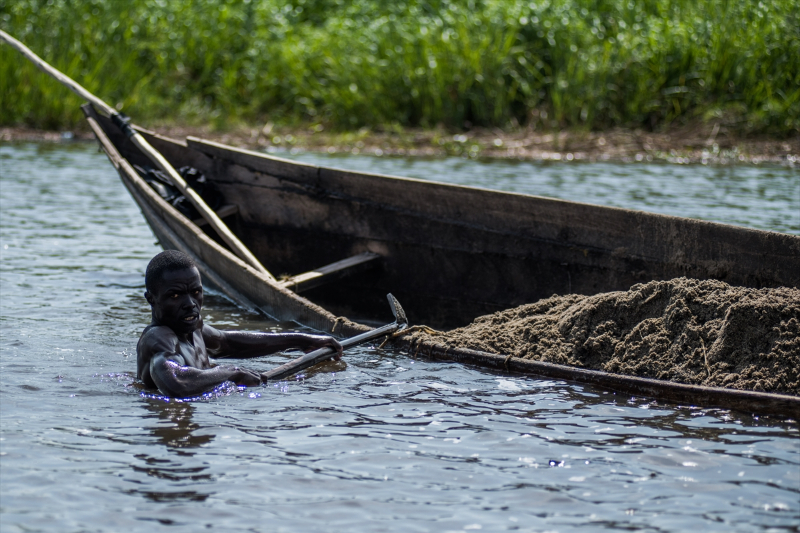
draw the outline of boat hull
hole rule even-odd
[[[371,329],[367,324],[390,322],[384,296],[391,291],[401,302],[412,324],[426,323],[439,328],[465,325],[477,316],[563,293],[593,294],[627,289],[635,283],[686,276],[754,288],[800,285],[800,237],[675,217],[417,180],[350,172],[307,165],[191,138],[184,143],[138,129],[175,167],[192,166],[203,172],[237,208],[235,218],[227,220],[232,230],[273,274],[296,274],[367,251],[382,256],[375,268],[313,289],[301,296],[258,272],[233,255],[210,229],[199,227],[161,199],[131,166],[150,162],[104,117],[85,105],[84,110],[97,137],[162,246],[188,252],[198,264],[205,283],[213,285],[236,302],[280,320],[291,321],[348,337]],[[698,403],[752,408],[755,412],[791,413],[800,408],[800,397],[686,385],[528,361],[432,344],[408,346],[413,353],[504,369],[593,383],[624,392]]]
[[[200,169],[221,191],[227,201],[239,207],[233,230],[266,267],[276,275],[304,272],[361,252],[374,252],[384,257],[380,269],[309,291],[308,298],[341,315],[376,321],[385,310],[384,294],[394,292],[417,322],[443,328],[467,325],[474,317],[558,294],[591,294],[627,289],[636,283],[680,277],[721,280],[730,284],[757,288],[800,285],[800,237],[677,217],[410,179],[365,174],[306,165],[190,138],[187,145],[144,132],[149,141],[178,166],[189,165]],[[114,138],[124,157],[146,163],[134,147]]]

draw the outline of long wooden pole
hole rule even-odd
[[[20,52],[40,69],[54,78],[85,100],[89,102],[111,118],[112,122],[120,128],[131,141],[137,147],[160,169],[165,173],[185,197],[189,199],[203,217],[241,259],[272,281],[276,280],[249,250],[231,231],[226,225],[206,203],[198,193],[188,185],[174,168],[155,148],[150,145],[144,137],[131,127],[127,120],[113,108],[78,84],[73,80],[50,65],[23,44],[0,29],[0,38]]]

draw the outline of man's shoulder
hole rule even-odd
[[[178,341],[177,336],[171,328],[164,326],[152,324],[144,329],[137,344],[137,377],[143,380],[148,387],[154,387],[155,385],[150,376],[148,367],[152,358],[156,353],[163,352],[173,352]]]
[[[163,348],[174,348],[178,340],[177,336],[173,330],[167,326],[159,325],[151,325],[144,329],[140,337],[137,347],[137,351],[141,352],[142,350],[149,351],[162,351]]]
[[[176,334],[169,326],[161,325],[151,324],[142,331],[141,338],[152,337],[166,336],[178,338]]]

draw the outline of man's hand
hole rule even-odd
[[[229,379],[238,385],[248,386],[248,387],[261,385],[262,381],[260,374],[254,371],[234,366],[229,368],[234,372]]]
[[[302,350],[306,353],[322,348],[328,347],[336,351],[334,358],[337,361],[341,359],[343,349],[340,343],[334,337],[323,335],[306,335],[309,342],[308,346]]]

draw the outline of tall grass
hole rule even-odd
[[[599,129],[617,126],[655,128],[691,120],[725,120],[746,131],[766,131],[780,136],[800,133],[800,15],[795,0],[629,0],[495,0],[379,2],[375,0],[132,0],[126,1],[0,0],[0,26],[107,101],[118,104],[138,121],[160,120],[225,122],[231,120],[313,121],[345,129],[386,124],[462,127],[476,125],[505,127],[518,124]],[[77,99],[40,73],[8,46],[0,46],[0,123],[65,129],[81,121]]]

